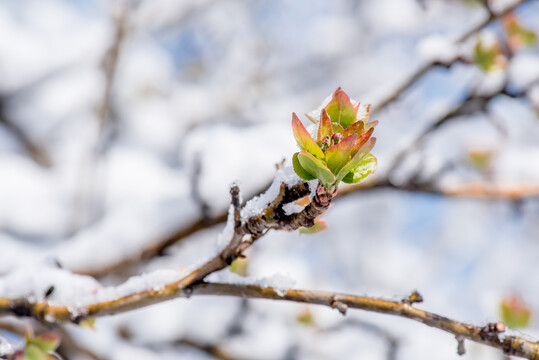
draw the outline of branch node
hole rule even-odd
[[[456,335],[457,345],[457,354],[460,356],[464,355],[466,351],[465,349],[464,338],[464,337]]]
[[[330,304],[331,308],[337,309],[343,316],[346,315],[347,309],[348,309],[348,305],[347,305],[341,301],[337,300],[334,296]]]
[[[184,288],[183,291],[186,297],[186,298],[190,298],[193,293],[193,290],[191,286],[188,286]]]
[[[421,294],[416,290],[415,290],[407,297],[402,299],[401,302],[409,305],[413,305],[415,303],[421,303],[423,302],[423,298]]]
[[[505,330],[505,326],[503,322],[498,322],[496,323],[489,323],[482,328],[481,329],[479,334],[482,340],[490,340],[499,339],[498,335],[504,332]]]

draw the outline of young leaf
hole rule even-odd
[[[346,128],[356,121],[356,112],[347,94],[339,87],[335,92],[332,99],[325,108],[332,122],[340,124],[344,128]]]
[[[303,168],[299,162],[298,157],[299,153],[295,153],[292,159],[293,163],[293,167],[297,175],[304,180],[308,181],[316,179],[316,177],[312,175]]]
[[[332,136],[333,134],[333,130],[332,126],[331,121],[325,109],[322,109],[320,123],[318,131],[318,141],[322,141],[325,137],[326,136]]]
[[[358,167],[347,174],[342,180],[345,183],[352,184],[357,183],[365,179],[369,174],[373,173],[376,169],[377,163],[377,159],[371,154],[367,154],[360,163]]]
[[[347,137],[337,144],[332,146],[325,151],[326,159],[326,163],[328,167],[333,173],[333,174],[337,174],[341,169],[351,158],[351,152],[357,138],[357,134],[355,133]]]
[[[318,159],[323,160],[325,155],[312,138],[299,119],[295,113],[293,112],[292,125],[294,136],[298,145],[301,149],[310,153],[317,157]]]
[[[358,167],[365,156],[371,151],[375,144],[377,138],[372,138],[361,147],[347,164],[341,169],[336,177],[336,185],[349,173],[354,170]]]
[[[364,123],[361,121],[357,121],[345,129],[342,133],[343,136],[346,137],[353,134],[357,134],[358,137],[362,135],[364,131]]]
[[[306,151],[301,151],[298,155],[299,162],[303,168],[313,176],[314,176],[321,182],[324,187],[328,188],[328,189],[332,187],[335,181],[335,177],[325,164]]]
[[[362,148],[364,145],[370,138],[374,130],[374,128],[372,128],[366,132],[359,137],[356,141],[351,153],[352,158],[355,154],[356,154],[358,150]]]
[[[374,121],[369,122],[365,124],[364,128],[364,132],[366,132],[371,129],[373,129],[377,126],[379,122],[378,120],[374,120]]]

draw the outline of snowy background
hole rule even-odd
[[[22,271],[45,274],[57,263],[76,273],[93,275],[106,285],[120,284],[132,275],[159,270],[178,270],[199,262],[217,240],[229,202],[228,186],[238,180],[245,200],[265,189],[275,175],[275,165],[297,151],[290,126],[291,112],[308,113],[339,86],[354,98],[373,105],[378,143],[373,151],[380,161],[375,179],[387,186],[357,191],[337,199],[324,217],[330,228],[316,236],[272,231],[248,251],[247,274],[258,279],[280,274],[295,280],[295,287],[401,299],[417,288],[426,299],[421,308],[476,325],[499,319],[499,303],[508,296],[519,295],[535,315],[539,309],[539,201],[537,196],[468,198],[445,194],[469,183],[505,186],[518,190],[539,187],[539,47],[535,45],[506,53],[506,65],[487,73],[454,57],[470,60],[477,39],[506,38],[499,19],[459,41],[489,16],[482,1],[356,0],[229,0],[155,1],[0,0],[0,276]],[[66,325],[61,353],[77,359],[457,359],[455,339],[448,334],[408,320],[351,310],[345,318],[332,309],[282,302],[194,296],[99,320],[94,330]],[[539,2],[525,0],[513,13],[524,27],[539,33]],[[502,359],[502,353],[468,342],[465,359]],[[20,282],[17,289],[0,286],[0,297],[28,290],[33,285]],[[524,332],[539,338],[539,320],[534,316]],[[397,89],[420,69],[427,70],[402,93]],[[0,317],[0,328],[15,329],[22,322]],[[493,12],[511,5],[512,1],[490,1]],[[474,165],[474,154],[486,154],[486,164]],[[48,287],[46,277],[36,277],[35,286]],[[181,232],[198,222],[201,226],[184,237]],[[454,116],[446,116],[463,102],[469,104]],[[179,240],[155,254],[161,244]],[[143,250],[155,256],[139,261]],[[438,60],[450,66],[429,66]],[[400,96],[384,104],[394,93]]]

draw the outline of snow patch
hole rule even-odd
[[[206,278],[207,281],[216,283],[242,285],[251,285],[274,289],[277,294],[281,297],[285,295],[287,291],[295,285],[295,280],[285,275],[278,273],[268,277],[254,278],[256,277],[245,277],[234,273],[227,269],[225,269],[211,274]]]
[[[241,218],[243,223],[251,217],[259,215],[279,194],[281,184],[284,184],[290,187],[297,185],[301,180],[294,171],[292,167],[289,166],[278,170],[270,187],[266,192],[249,200],[241,210]]]
[[[417,48],[420,55],[423,59],[427,61],[432,62],[438,61],[443,63],[447,63],[453,60],[458,54],[458,49],[452,41],[446,37],[438,34],[434,34],[436,35],[431,35],[424,38],[418,43]]]

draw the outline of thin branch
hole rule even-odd
[[[177,282],[167,285],[168,293],[162,293],[157,297],[147,297],[148,301],[137,303],[133,302],[118,306],[125,299],[120,299],[109,302],[111,307],[106,308],[104,302],[88,306],[88,316],[93,317],[114,314],[179,297],[187,297],[199,295],[230,296],[244,298],[281,300],[320,305],[336,308],[336,303],[342,304],[348,308],[364,310],[407,318],[444,331],[452,334],[460,340],[465,339],[479,343],[502,350],[506,354],[535,360],[539,360],[539,343],[515,336],[509,335],[502,336],[506,327],[502,322],[494,323],[489,323],[484,326],[477,326],[457,321],[419,309],[408,301],[392,301],[371,297],[320,291],[290,289],[281,295],[273,288],[254,285],[244,285],[200,282],[191,286],[188,291],[184,288],[174,293],[170,292],[171,285],[178,289]],[[21,316],[21,304],[26,303],[25,311],[27,315],[40,319],[47,315],[56,317],[57,322],[67,322],[72,321],[70,312],[67,306],[56,305],[49,305],[45,302],[32,304],[25,299],[10,299],[0,298],[0,313],[14,313]],[[161,293],[149,289],[146,293]],[[142,298],[145,294],[137,293],[137,298]]]

